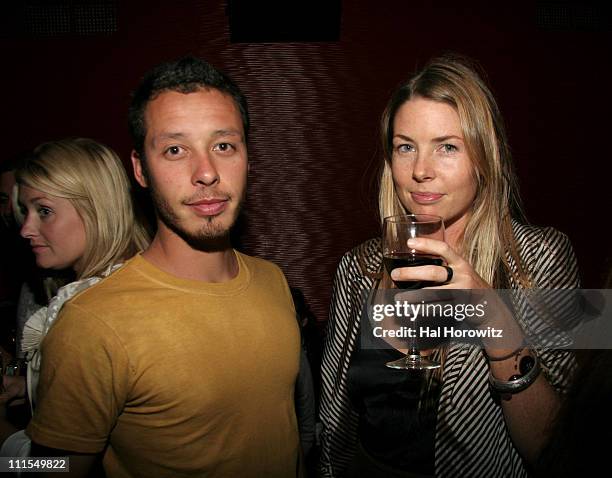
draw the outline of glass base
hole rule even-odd
[[[388,362],[386,364],[387,367],[395,369],[406,369],[421,370],[434,369],[439,368],[441,364],[428,358],[417,355],[406,355],[406,356],[394,361]]]

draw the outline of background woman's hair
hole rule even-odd
[[[523,286],[528,286],[530,281],[521,263],[516,242],[512,232],[512,218],[526,223],[522,210],[517,181],[501,114],[493,95],[477,71],[478,67],[469,59],[453,55],[448,55],[431,60],[424,68],[396,90],[389,101],[381,119],[381,143],[384,159],[380,178],[379,209],[381,219],[387,216],[406,213],[396,193],[391,171],[393,130],[395,116],[401,105],[415,96],[447,104],[453,107],[459,117],[465,146],[474,167],[474,176],[477,186],[476,196],[462,241],[462,253],[478,274],[494,287],[504,287],[511,275]],[[506,253],[517,268],[511,268]]]
[[[36,189],[48,194],[70,200],[83,221],[87,239],[82,269],[76,272],[79,279],[101,274],[109,266],[124,260],[147,247],[149,240],[148,233],[141,223],[136,220],[130,192],[130,186],[125,169],[117,155],[109,148],[90,139],[82,138],[76,138],[44,143],[38,146],[33,153],[16,172],[17,183]]]

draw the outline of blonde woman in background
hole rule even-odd
[[[106,277],[127,259],[147,247],[149,240],[147,231],[136,219],[130,193],[130,187],[125,170],[119,158],[111,149],[90,139],[75,138],[41,144],[15,173],[19,190],[19,205],[24,218],[20,233],[29,243],[36,258],[37,266],[44,269],[73,270],[76,280],[61,288],[47,306],[39,310],[27,320],[23,333],[22,346],[27,362],[27,381],[22,377],[4,377],[5,392],[1,395],[2,409],[7,401],[28,395],[34,414],[36,406],[36,389],[41,361],[40,344],[57,317],[62,305],[76,294]],[[22,430],[5,440],[0,456],[26,456],[29,451],[29,441]]]
[[[522,348],[498,350],[455,344],[435,349],[432,356],[444,365],[436,371],[391,370],[383,364],[404,355],[394,348],[365,349],[359,346],[360,322],[364,293],[377,288],[391,288],[389,277],[383,270],[381,242],[378,237],[361,244],[344,255],[337,270],[322,363],[321,444],[321,472],[324,477],[353,476],[384,477],[461,476],[527,476],[526,468],[535,462],[546,439],[546,430],[554,417],[573,357],[567,352]],[[394,92],[381,119],[383,161],[380,181],[379,208],[381,217],[408,213],[441,215],[446,227],[445,242],[420,238],[410,246],[422,253],[440,256],[448,266],[424,266],[393,269],[392,278],[403,281],[430,280],[448,289],[578,288],[579,284],[576,262],[569,240],[556,229],[525,226],[503,122],[494,97],[469,60],[449,56],[435,59]],[[516,363],[539,363],[546,373],[537,373],[538,367],[521,382],[517,381]],[[514,389],[510,397],[502,397],[488,385],[490,376]],[[518,392],[518,384],[526,381],[527,387]]]

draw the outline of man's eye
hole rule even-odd
[[[173,159],[177,159],[183,157],[186,153],[186,149],[181,146],[175,145],[174,145],[167,147],[164,151],[165,156]]]
[[[233,145],[229,143],[218,143],[213,149],[213,150],[223,152],[227,152],[232,150],[235,149]]]

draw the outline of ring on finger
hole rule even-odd
[[[454,273],[452,267],[444,265],[446,266],[444,266],[441,267],[444,267],[447,273],[447,275],[446,280],[442,283],[446,284],[450,283],[453,277]]]

